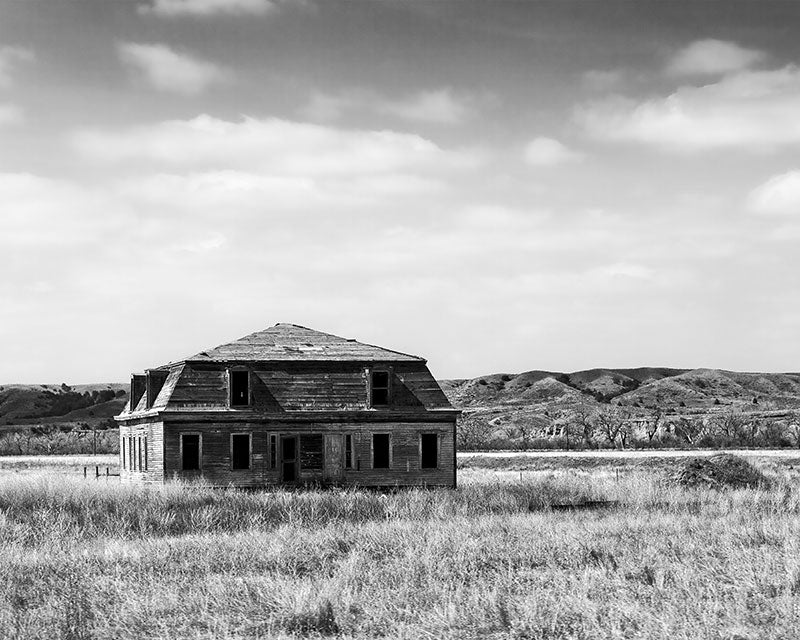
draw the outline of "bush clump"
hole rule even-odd
[[[769,488],[771,481],[762,472],[744,458],[730,454],[718,454],[710,457],[697,457],[686,462],[676,475],[676,479],[682,486],[693,487],[704,486],[717,489],[726,488]]]

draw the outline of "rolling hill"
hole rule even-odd
[[[559,417],[566,414],[602,412],[609,407],[619,407],[629,419],[641,426],[655,413],[674,421],[687,417],[703,421],[724,412],[743,411],[752,417],[773,419],[800,408],[800,373],[746,373],[711,369],[635,368],[631,369],[594,369],[569,373],[536,370],[517,374],[493,374],[471,379],[441,380],[440,384],[453,405],[462,410],[461,430],[488,429],[510,440],[545,438],[554,435]]]
[[[18,425],[45,425],[69,423],[79,423],[91,426],[110,425],[109,419],[121,412],[128,398],[128,384],[101,383],[69,386],[65,384],[51,384],[29,385],[10,384],[0,385],[0,428]]]

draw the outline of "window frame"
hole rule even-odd
[[[278,450],[280,439],[279,441],[280,434],[276,433],[270,433],[269,436],[269,468],[273,470],[278,468]]]
[[[393,442],[392,433],[387,431],[381,431],[379,432],[372,432],[370,439],[370,447],[371,469],[387,469],[391,470],[393,465]],[[375,467],[375,435],[383,435],[387,436],[388,456],[387,466]]]
[[[370,367],[367,371],[367,403],[369,408],[385,408],[391,406],[392,402],[392,385],[393,371],[391,367],[385,366]],[[374,398],[374,392],[377,390],[386,390],[386,403],[375,403]],[[375,374],[386,374],[387,378],[385,387],[375,385],[374,378]]]
[[[202,473],[203,467],[203,440],[202,433],[197,431],[179,432],[179,457],[180,471],[188,473]],[[197,469],[184,469],[184,436],[198,436],[198,464]]]
[[[230,466],[231,471],[252,471],[253,467],[253,436],[252,432],[231,432],[229,438]],[[235,436],[248,436],[248,454],[247,456],[248,466],[244,468],[240,467],[234,467],[234,457],[233,442]]]
[[[419,464],[421,470],[434,469],[439,469],[441,465],[440,463],[441,447],[441,434],[437,432],[428,432],[419,432]],[[434,466],[424,466],[423,461],[423,436],[431,436],[435,437],[436,447],[436,457]]]
[[[228,393],[228,408],[234,408],[251,407],[252,378],[251,373],[246,367],[229,367],[227,371]],[[234,390],[233,385],[233,373],[239,374],[243,373],[247,375],[247,382],[246,401],[243,403],[234,403],[234,399],[233,394]]]
[[[351,469],[351,470],[355,467],[354,462],[355,458],[354,451],[354,440],[352,434],[344,434],[344,447],[345,451],[344,462],[344,469]]]

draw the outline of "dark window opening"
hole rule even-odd
[[[231,436],[231,455],[232,469],[237,470],[245,470],[250,468],[250,434],[235,434]]]
[[[296,479],[296,437],[293,436],[281,437],[281,449],[282,468],[282,478],[284,482],[294,482]]]
[[[389,434],[373,434],[373,468],[390,468],[390,438]]]
[[[249,404],[249,371],[230,371],[230,392],[231,390],[230,402],[231,406],[245,406]]]
[[[148,469],[148,457],[147,440],[147,436],[143,436],[144,458],[144,470],[147,471]]]
[[[121,453],[122,465],[123,469],[127,469],[126,448],[126,442],[127,438],[122,436],[121,441]]]
[[[421,468],[437,468],[438,464],[438,435],[426,433],[427,434],[421,434]]]
[[[129,463],[129,469],[133,471],[135,468],[135,459],[134,440],[134,436],[129,436],[128,439]]]
[[[300,459],[301,469],[310,470],[321,470],[323,467],[323,435],[302,435],[300,441]]]
[[[182,434],[182,467],[183,471],[200,470],[200,434]]]
[[[353,468],[352,459],[352,435],[345,435],[345,468],[351,469]]]
[[[142,437],[138,435],[136,439],[137,441],[137,470],[142,471]]]
[[[270,435],[270,468],[275,470],[277,462],[277,435]]]
[[[370,401],[371,406],[385,406],[389,404],[389,380],[390,382],[389,372],[385,371],[374,371],[371,375],[371,383],[370,388],[371,392]]]

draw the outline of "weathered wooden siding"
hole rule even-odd
[[[275,472],[271,472],[267,467],[268,439],[262,424],[252,423],[202,423],[183,423],[175,424],[165,423],[165,477],[169,480],[173,479],[192,480],[201,478],[215,485],[260,486],[275,483]],[[231,451],[231,435],[235,433],[247,433],[252,435],[250,470],[232,470]],[[180,434],[199,434],[201,438],[200,451],[200,470],[182,471]]]
[[[301,446],[303,435],[320,434],[325,436],[325,458],[321,469],[304,469],[300,461],[297,471],[297,484],[326,484],[333,468],[340,479],[337,484],[359,486],[455,486],[454,456],[454,430],[451,422],[408,423],[381,422],[367,423],[281,423],[277,422],[207,423],[166,423],[164,440],[166,455],[164,461],[165,479],[201,479],[219,486],[269,486],[281,483],[280,437],[297,435]],[[201,469],[197,471],[181,471],[180,438],[182,433],[201,435]],[[234,433],[251,433],[251,468],[247,470],[232,470],[231,465],[230,435]],[[372,469],[372,433],[391,433],[390,469]],[[435,433],[439,435],[438,466],[434,469],[421,469],[419,435],[423,433]],[[352,468],[345,468],[345,435],[351,435],[353,445]],[[272,467],[271,435],[278,447]],[[342,457],[338,461],[328,458],[337,452]],[[339,444],[330,441],[340,437]]]
[[[167,377],[159,393],[152,406],[155,409],[161,409],[165,408],[181,376],[184,366],[181,364],[171,368]]]
[[[163,422],[137,421],[120,425],[120,455],[119,466],[121,483],[162,483],[164,479],[164,442],[163,437],[164,431]]]
[[[287,362],[264,364],[253,363],[246,367],[250,373],[251,408],[266,412],[342,410],[368,410],[367,369],[370,363],[338,362],[313,363]],[[172,390],[165,407],[174,410],[185,408],[228,408],[228,386],[226,365],[216,363],[187,363],[174,381],[172,374],[163,388]],[[388,407],[381,407],[381,411],[421,411],[450,407],[449,403],[433,377],[423,362],[385,363],[391,370],[391,401]],[[159,403],[165,393],[159,395]]]

